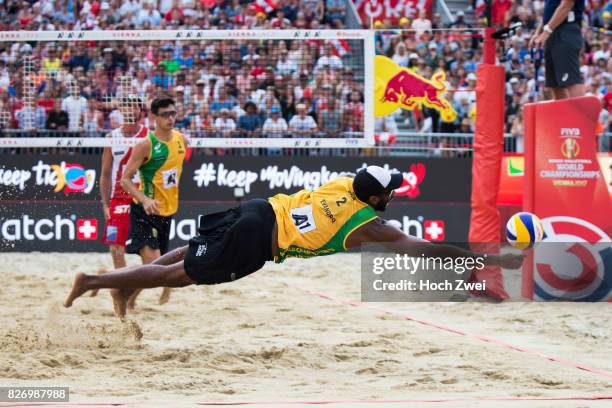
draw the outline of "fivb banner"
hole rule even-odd
[[[525,105],[525,176],[524,209],[539,216],[542,220],[545,232],[545,239],[530,253],[523,272],[523,296],[539,300],[570,300],[593,301],[612,300],[612,202],[603,171],[597,157],[597,140],[595,131],[601,104],[596,97],[582,97],[558,101]]]

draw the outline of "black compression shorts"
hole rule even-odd
[[[138,204],[132,203],[130,207],[130,223],[128,239],[126,242],[126,252],[130,254],[138,254],[143,247],[147,246],[153,249],[159,249],[162,255],[168,251],[170,230],[172,216],[147,215],[142,205]]]
[[[248,275],[262,268],[266,261],[273,260],[272,249],[272,233],[276,220],[274,211],[268,201],[263,199],[254,199],[241,204],[224,212],[205,215],[201,217],[197,236],[189,240],[189,248],[184,261],[184,267],[187,275],[199,284],[216,284],[236,280]]]

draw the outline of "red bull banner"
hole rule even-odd
[[[427,79],[405,67],[401,67],[388,57],[382,56],[375,56],[375,117],[381,117],[386,116],[394,112],[400,107],[406,110],[413,110],[424,106],[438,110],[443,121],[452,122],[456,119],[457,113],[453,108],[451,103],[444,96],[447,89],[445,72],[441,71],[436,72],[431,79]]]
[[[523,296],[539,300],[612,301],[612,202],[596,149],[596,126],[601,104],[596,97],[582,97],[559,101],[525,105],[525,129],[526,133],[524,209],[537,215],[542,219],[545,235],[543,242],[535,247],[529,256],[523,271]]]
[[[370,21],[387,21],[396,26],[402,17],[406,17],[412,20],[418,16],[420,10],[425,10],[428,16],[430,15],[432,6],[432,0],[354,0],[355,7],[361,18],[362,22],[366,23]]]

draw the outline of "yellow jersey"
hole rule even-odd
[[[178,208],[178,190],[186,149],[182,134],[173,130],[171,139],[167,142],[160,140],[154,136],[153,132],[149,132],[147,136],[151,142],[151,148],[146,161],[139,167],[140,177],[140,190],[148,197],[156,200],[160,203],[157,206],[160,216],[170,216],[177,212]]]
[[[359,200],[353,190],[353,178],[339,177],[323,185],[315,190],[302,190],[292,195],[279,194],[268,199],[276,215],[276,220],[278,227],[278,238],[279,256],[275,261],[279,263],[290,257],[307,258],[316,256],[329,255],[346,250],[346,240],[352,232],[361,226],[377,217],[374,209],[369,205]]]

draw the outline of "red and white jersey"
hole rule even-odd
[[[113,161],[112,160],[111,181],[111,191],[110,200],[124,200],[130,203],[131,199],[129,194],[123,190],[120,183],[123,172],[131,155],[132,149],[131,147],[123,146],[113,146],[111,148]],[[139,130],[133,135],[126,136],[139,138],[146,137],[149,131],[148,127],[141,126]],[[126,138],[121,127],[120,127],[113,130],[110,134],[110,138]],[[139,184],[138,173],[136,173],[134,182],[137,186]]]

